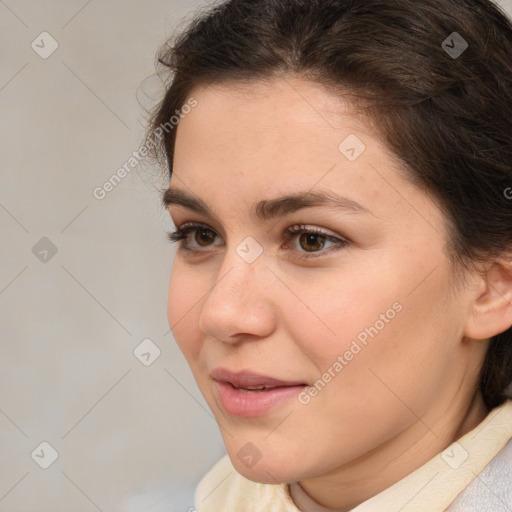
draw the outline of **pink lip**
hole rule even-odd
[[[307,384],[297,381],[286,381],[245,371],[239,372],[233,372],[223,368],[216,368],[210,373],[215,383],[215,387],[223,407],[231,415],[242,417],[254,417],[263,415],[286,402],[298,394]],[[255,386],[265,386],[269,389],[259,391],[245,392],[240,389]]]

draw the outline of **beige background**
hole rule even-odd
[[[224,452],[219,432],[172,337],[166,318],[167,284],[174,254],[164,232],[173,227],[160,206],[160,189],[169,183],[155,171],[139,165],[100,201],[92,194],[130,158],[143,139],[144,109],[158,91],[151,80],[141,83],[154,72],[154,52],[205,1],[157,0],[142,2],[115,0],[0,0],[0,230],[1,234],[0,297],[1,346],[0,367],[0,512],[186,511],[193,506],[193,492],[198,480]],[[162,354],[147,367],[133,355],[134,348],[149,337]],[[39,52],[49,51],[51,41],[40,33],[47,32],[58,42],[58,49],[45,60],[30,46],[34,40]],[[51,449],[39,445],[46,440],[60,455],[47,470],[39,466],[51,461]],[[51,247],[42,238],[47,237],[58,252],[43,253]],[[512,13],[512,0],[500,3]]]

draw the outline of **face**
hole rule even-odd
[[[188,228],[175,256],[169,286],[168,323],[218,424],[234,467],[250,480],[271,483],[304,480],[363,464],[370,454],[385,461],[424,439],[432,443],[426,424],[434,429],[451,408],[470,362],[460,343],[469,306],[467,297],[449,287],[452,270],[446,252],[445,220],[437,205],[422,191],[405,181],[397,168],[397,162],[371,127],[352,111],[349,104],[315,84],[292,78],[237,86],[225,84],[194,89],[197,107],[179,122],[171,189],[180,192],[169,197],[169,211],[176,228]],[[319,200],[326,193],[332,202]],[[298,195],[300,200],[281,198]]]

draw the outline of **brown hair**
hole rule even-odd
[[[512,248],[512,91],[512,24],[503,11],[489,0],[293,0],[230,0],[216,5],[197,15],[189,25],[162,47],[156,58],[169,79],[165,96],[153,112],[147,136],[154,142],[154,132],[167,123],[185,103],[193,88],[202,85],[225,82],[238,83],[294,74],[321,84],[353,100],[380,131],[388,146],[401,162],[407,178],[434,198],[446,216],[449,235],[448,252],[456,270],[475,268],[475,263],[504,254]],[[480,386],[487,408],[502,404],[512,379],[512,328],[492,338],[481,371]],[[172,130],[155,144],[150,155],[165,166],[172,177],[176,130]],[[459,284],[463,281],[463,273],[454,272]]]

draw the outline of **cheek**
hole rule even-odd
[[[342,276],[336,280],[336,289],[320,287],[320,291],[308,295],[306,301],[311,310],[304,309],[292,315],[293,304],[289,306],[290,331],[308,360],[314,363],[315,373],[307,375],[311,380],[321,379],[320,385],[322,397],[316,402],[331,401],[336,404],[351,403],[355,407],[362,398],[372,396],[399,402],[392,392],[407,397],[421,395],[428,396],[420,386],[428,386],[429,392],[439,389],[439,383],[445,381],[453,356],[454,344],[446,341],[456,339],[458,332],[457,304],[446,293],[446,283],[442,266],[416,289],[422,274],[412,265],[392,269],[378,268],[378,272],[369,270],[364,278],[348,279]],[[296,319],[295,325],[290,321],[293,315]],[[340,396],[344,396],[344,401],[338,401]],[[300,293],[306,297],[304,288]]]
[[[348,359],[353,359],[365,349],[372,339],[382,338],[390,327],[403,314],[403,307],[398,299],[399,293],[382,287],[377,294],[378,284],[374,279],[349,279],[341,275],[339,278],[333,277],[327,282],[320,285],[312,292],[305,289],[301,290],[296,288],[297,295],[304,298],[303,303],[295,302],[288,302],[286,318],[290,319],[288,328],[306,356],[315,363],[315,367],[322,372],[333,364],[339,356],[346,354]],[[332,282],[336,282],[336,288],[332,287]]]
[[[374,296],[365,303],[339,302],[340,311],[333,310],[325,318],[336,334],[331,336],[332,341],[319,345],[309,344],[309,357],[317,363],[322,397],[318,396],[317,403],[331,408],[342,416],[350,409],[353,422],[362,426],[369,419],[369,411],[379,411],[391,418],[401,418],[404,414],[404,403],[413,404],[418,411],[425,410],[435,395],[442,393],[443,386],[449,381],[458,331],[457,304],[442,293],[444,281],[433,276],[430,281],[424,283],[422,290],[410,295],[411,286],[405,285],[401,292],[385,293],[381,287],[380,297]],[[322,384],[328,380],[324,390]]]

